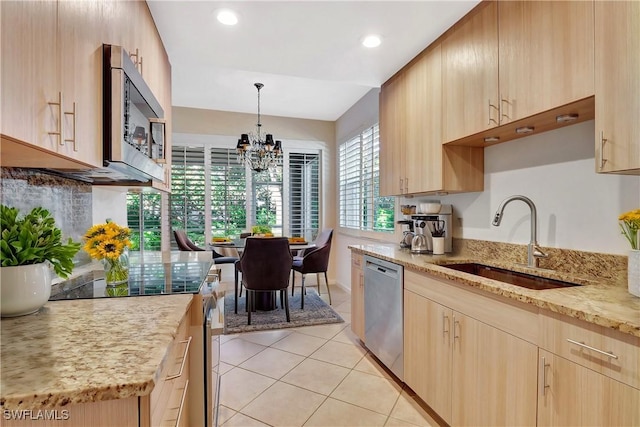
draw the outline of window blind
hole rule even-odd
[[[247,200],[245,166],[237,162],[235,150],[216,148],[211,148],[210,158],[211,218],[211,228],[212,236],[220,236],[239,235],[247,226],[247,215],[246,198]]]
[[[142,192],[127,192],[127,224],[131,231],[131,237],[132,245],[131,250],[136,251],[144,250],[155,251],[161,250],[161,195],[158,193]]]
[[[319,204],[320,174],[320,157],[318,154],[296,153],[289,154],[289,197],[290,201],[289,208],[289,234],[292,236],[302,236],[308,241],[314,240],[318,233],[319,228],[320,208]]]
[[[339,219],[341,227],[374,231],[392,232],[394,228],[394,214],[395,202],[393,197],[379,197],[380,180],[379,159],[379,128],[376,124],[355,137],[341,144],[339,148]]]
[[[172,166],[170,208],[171,218],[170,222],[172,229],[184,229],[191,240],[198,245],[205,245],[205,229],[207,225],[205,218],[206,207],[205,198],[205,191],[207,184],[205,174],[205,147],[172,146]],[[172,248],[178,247],[172,238]]]

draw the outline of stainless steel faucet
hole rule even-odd
[[[539,259],[547,256],[539,247],[537,241],[537,211],[534,202],[527,197],[520,195],[514,195],[503,200],[500,204],[495,214],[492,224],[495,226],[499,226],[502,219],[504,209],[507,204],[515,200],[519,200],[524,202],[529,206],[530,210],[531,236],[529,245],[528,243],[527,267],[539,268]]]

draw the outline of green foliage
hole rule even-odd
[[[271,227],[267,225],[256,225],[252,227],[252,233],[255,234],[262,234],[271,233],[272,231]]]
[[[0,205],[0,228],[1,232],[0,249],[0,265],[3,267],[36,264],[48,261],[52,264],[57,275],[65,279],[73,271],[73,258],[82,245],[69,238],[66,244],[62,244],[61,230],[55,226],[55,221],[47,210],[39,207],[35,208],[21,219],[18,218],[18,209]]]

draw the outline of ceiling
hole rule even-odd
[[[247,113],[257,113],[257,93],[254,83],[259,81],[265,85],[261,92],[261,114],[269,115],[335,121],[372,88],[378,87],[477,4],[478,0],[464,1],[240,1],[177,1],[149,0],[148,4],[172,64],[173,105],[178,106]],[[237,13],[239,22],[234,26],[221,25],[216,19],[216,12],[221,9],[232,9]],[[360,42],[370,32],[380,35],[383,43],[377,48],[365,48]]]

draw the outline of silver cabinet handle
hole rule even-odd
[[[63,134],[63,123],[62,121],[63,117],[62,108],[63,110],[62,99],[62,93],[58,91],[58,98],[57,102],[48,102],[48,105],[53,106],[58,106],[58,130],[53,132],[48,132],[49,135],[55,135],[58,137],[59,143],[62,147],[64,145]]]
[[[618,359],[618,356],[612,353],[613,352],[608,352],[592,347],[581,342],[576,341],[569,339],[567,339],[568,342],[576,345],[580,347],[585,348],[589,350],[594,351],[601,354],[614,359]]]
[[[505,103],[508,105],[510,105],[510,103],[508,99],[504,99],[501,94],[499,113],[500,115],[500,123],[504,122],[503,121],[503,118],[510,120],[510,117],[506,114],[503,111],[503,104]]]
[[[546,381],[546,368],[550,366],[550,365],[546,363],[546,359],[543,355],[540,359],[539,370],[539,392],[541,396],[545,396],[546,389],[550,387],[549,386]]]
[[[77,152],[78,151],[77,147],[76,134],[76,104],[74,101],[73,104],[72,111],[68,112],[64,112],[65,115],[70,115],[73,117],[72,126],[73,134],[73,138],[71,139],[64,139],[65,142],[69,142],[73,143],[73,150]]]
[[[453,319],[453,324],[454,340],[460,338],[460,336],[456,331],[460,329],[460,323],[456,318],[454,314]],[[457,329],[456,327],[457,325]]]
[[[190,344],[192,340],[192,339],[191,335],[187,340],[183,341],[180,342],[182,343],[186,343],[185,350],[183,356],[182,361],[179,372],[178,373],[174,375],[170,375],[166,377],[166,380],[171,380],[179,377],[182,375],[186,361],[188,354]]]
[[[491,125],[492,122],[497,125],[500,124],[496,120],[492,118],[492,108],[498,111],[500,115],[500,108],[492,104],[490,98],[488,101],[488,121],[487,125]]]
[[[179,410],[175,425],[176,427],[180,425],[180,422],[183,411],[184,404],[186,397],[189,384],[189,380],[187,380],[183,391],[180,403]]]
[[[405,185],[405,193],[408,193],[408,177],[405,177],[405,181],[404,179]]]
[[[403,191],[403,182],[404,182],[403,178],[401,178],[399,179],[400,183],[400,192],[402,195]]]
[[[449,329],[449,317],[445,314],[443,312],[443,338],[444,336],[444,335],[450,332]]]
[[[606,162],[607,161],[604,156],[604,146],[607,141],[608,140],[604,138],[604,133],[602,130],[600,133],[600,161],[599,170],[603,169]]]

